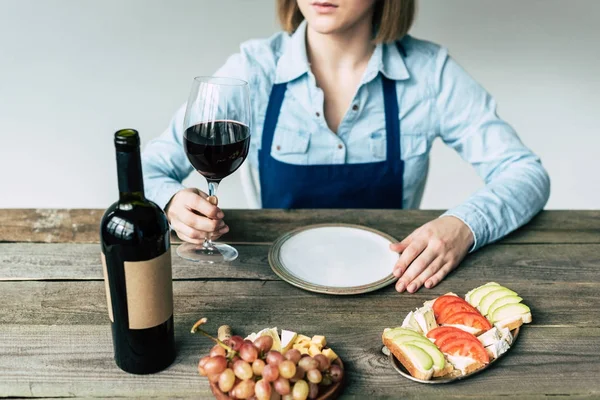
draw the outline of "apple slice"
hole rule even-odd
[[[406,344],[416,346],[420,348],[426,352],[431,358],[433,362],[433,367],[437,370],[441,370],[445,368],[445,359],[443,354],[434,344],[427,340],[428,341],[420,341],[406,342]]]
[[[390,337],[398,335],[400,334],[405,335],[409,335],[421,338],[425,337],[423,335],[410,329],[404,328],[392,328],[394,329],[385,330],[384,332],[384,336],[387,337],[392,338]]]
[[[482,299],[486,294],[503,287],[497,284],[493,285],[486,284],[486,285],[480,287],[474,290],[471,294],[468,302],[473,306],[477,308],[480,303]]]
[[[505,305],[512,304],[520,303],[523,299],[517,295],[511,295],[509,296],[503,297],[496,300],[491,304],[488,310],[488,316],[492,314],[495,310]]]
[[[489,311],[490,306],[492,305],[494,301],[503,297],[511,295],[517,295],[517,293],[509,289],[501,287],[488,293],[482,297],[478,308],[481,313],[485,316],[487,316]]]
[[[500,286],[498,283],[494,282],[489,282],[472,290],[468,292],[465,296],[465,300],[469,303],[471,304],[471,297],[474,292],[483,287],[490,286]]]
[[[426,351],[415,345],[409,344],[403,344],[399,346],[406,355],[419,371],[426,372],[432,369],[433,365],[433,360]]]
[[[391,336],[387,336],[385,337],[391,340],[395,343],[399,345],[399,344],[411,342],[424,342],[427,344],[433,344],[430,340],[423,336],[419,337],[410,335],[406,335],[399,333],[396,334]]]
[[[531,312],[529,307],[524,304],[520,303],[514,304],[508,304],[498,308],[490,315],[490,319],[492,323],[496,323],[496,322],[528,314]]]

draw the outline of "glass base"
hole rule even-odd
[[[204,264],[212,264],[222,262],[229,262],[235,260],[238,256],[238,251],[232,246],[222,243],[213,243],[213,248],[211,249],[205,247],[201,244],[184,243],[177,247],[177,253],[180,257],[189,261],[198,262]]]

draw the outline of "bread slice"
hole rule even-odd
[[[532,317],[531,313],[524,314],[509,318],[499,321],[494,324],[498,329],[508,328],[511,331],[519,327],[523,324],[532,323]]]
[[[433,376],[434,372],[433,368],[427,371],[423,371],[418,368],[404,353],[396,343],[392,340],[384,336],[383,339],[383,343],[391,352],[402,364],[410,374],[412,376],[418,379],[425,380],[430,380]]]

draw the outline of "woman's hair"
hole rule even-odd
[[[376,0],[373,21],[375,36],[374,41],[377,43],[383,43],[392,42],[401,38],[406,35],[411,27],[415,16],[416,0]],[[296,30],[304,18],[297,4],[296,0],[277,0],[278,16],[283,29],[291,34]]]

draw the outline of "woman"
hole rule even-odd
[[[253,110],[252,142],[248,161],[242,171],[245,189],[252,205],[267,208],[417,208],[421,199],[428,169],[428,154],[434,139],[439,137],[475,167],[487,185],[464,203],[421,227],[390,249],[402,253],[393,272],[399,278],[395,289],[413,293],[421,287],[431,288],[440,282],[468,253],[500,238],[527,222],[543,208],[549,196],[549,177],[536,156],[522,144],[513,129],[496,115],[494,100],[449,56],[445,48],[407,36],[415,11],[414,0],[278,0],[279,17],[285,30],[268,39],[250,41],[241,45],[241,52],[232,56],[215,75],[237,77],[249,81]],[[147,195],[165,209],[173,228],[182,240],[200,244],[207,234],[218,236],[228,232],[222,211],[208,202],[204,193],[183,187],[180,182],[193,170],[182,149],[183,106],[165,133],[146,147],[143,158]]]

